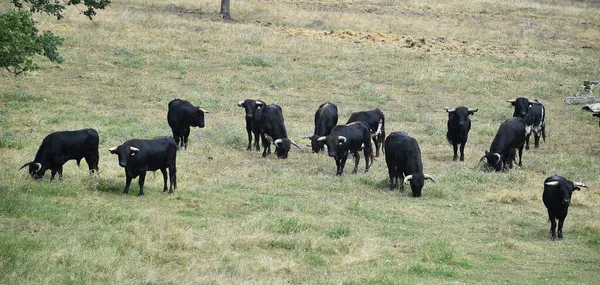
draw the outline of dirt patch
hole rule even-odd
[[[568,63],[573,61],[573,57],[553,54],[552,55],[547,52],[521,49],[517,47],[492,45],[466,41],[460,41],[449,39],[442,37],[432,37],[432,38],[403,35],[390,34],[378,32],[359,32],[348,30],[341,30],[337,31],[329,30],[316,30],[300,28],[280,28],[277,32],[292,36],[301,36],[333,41],[342,41],[357,44],[390,46],[399,48],[416,49],[433,53],[458,52],[473,55],[492,55],[504,58],[514,58],[516,59],[529,58],[549,60]]]

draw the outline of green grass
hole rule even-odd
[[[40,58],[40,70],[19,77],[0,72],[0,279],[0,284],[250,284],[502,284],[594,284],[600,276],[600,231],[599,152],[595,134],[599,131],[597,118],[564,103],[564,97],[576,94],[583,80],[598,80],[599,15],[588,11],[600,8],[592,1],[410,1],[297,1],[232,3],[233,22],[218,20],[218,2],[180,0],[151,2],[129,0],[113,3],[90,22],[73,9],[60,21],[37,14],[42,29],[67,38],[61,52],[67,61],[59,67]],[[367,174],[362,157],[357,175],[350,174],[354,164],[349,158],[343,177],[335,177],[335,162],[325,154],[312,154],[303,136],[312,134],[315,108],[327,101],[338,104],[340,125],[354,112],[378,107],[385,112],[387,133],[404,130],[419,141],[426,173],[433,175],[438,183],[426,182],[421,198],[413,198],[410,189],[390,191],[385,156],[380,156]],[[167,103],[181,97],[208,110],[205,129],[192,128],[188,149],[178,152],[178,187],[172,196],[163,193],[161,172],[147,174],[144,198],[138,198],[138,179],[133,180],[129,196],[122,194],[126,175],[108,149],[130,139],[172,135],[166,121]],[[524,151],[523,167],[496,174],[478,162],[488,148],[500,124],[513,114],[506,100],[522,96],[541,99],[547,109],[547,141],[537,150]],[[33,181],[21,166],[32,160],[43,138],[52,131],[96,128],[100,135],[100,176],[89,177],[86,163],[65,163],[63,181]],[[261,157],[261,152],[248,151],[243,112],[236,102],[254,97],[282,106],[288,135],[304,148],[291,150],[288,160]],[[550,242],[548,216],[541,200],[542,180],[555,173],[589,184],[589,189],[574,193],[564,228],[564,241]],[[443,109],[462,105],[480,110],[474,115],[464,162],[452,162],[451,147],[445,139],[447,114]],[[539,28],[521,27],[520,22],[534,21]]]

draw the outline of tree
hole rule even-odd
[[[227,20],[231,20],[230,7],[230,0],[221,0],[221,4],[220,17],[223,19]]]
[[[58,52],[57,47],[62,45],[64,39],[54,35],[51,31],[46,31],[40,34],[32,17],[32,13],[45,13],[54,16],[59,20],[63,18],[62,12],[66,9],[66,5],[77,5],[82,4],[81,0],[9,0],[16,8],[7,13],[0,14],[0,66],[17,75],[23,72],[37,69],[38,67],[32,60],[33,56],[40,55],[47,57],[52,62],[62,63],[64,60]],[[83,0],[84,5],[88,8],[82,13],[91,20],[96,14],[96,9],[104,9],[110,2],[110,0]]]

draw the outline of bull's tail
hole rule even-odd
[[[545,130],[545,122],[542,122],[541,131],[543,141],[545,142],[546,137]]]

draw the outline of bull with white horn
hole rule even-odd
[[[436,180],[431,175],[423,173],[423,166],[420,149],[417,141],[404,132],[393,132],[385,139],[385,153],[390,181],[390,190],[394,190],[398,185],[398,181],[402,178],[403,182],[400,186],[401,191],[405,190],[403,184],[409,184],[412,191],[413,197],[420,197],[422,194],[422,190],[425,180],[430,180],[436,184]]]
[[[474,115],[479,109],[473,109],[462,106],[453,109],[445,108],[445,109],[448,114],[448,119],[447,126],[448,130],[446,136],[447,140],[452,144],[453,148],[453,161],[456,161],[458,157],[457,153],[460,145],[460,161],[464,161],[464,150],[466,143],[468,139],[468,134],[471,128],[471,121],[469,117],[470,115]]]
[[[318,138],[317,141],[324,142],[327,146],[329,156],[335,159],[337,169],[335,174],[342,177],[344,168],[348,155],[352,153],[355,164],[352,174],[357,173],[358,166],[360,159],[359,152],[363,149],[365,161],[365,172],[368,172],[374,160],[373,149],[371,142],[371,135],[369,125],[362,121],[360,122],[355,122],[344,125],[339,125],[333,128],[329,135]]]
[[[507,171],[513,167],[513,162],[516,158],[516,152],[518,148],[519,156],[518,166],[522,166],[522,153],[525,142],[525,127],[524,120],[518,117],[514,117],[507,120],[501,124],[496,135],[493,140],[489,151],[485,151],[484,155],[480,160],[480,162],[486,159],[488,164],[496,171]]]
[[[99,157],[98,149],[99,141],[99,136],[97,131],[93,129],[81,129],[83,130],[54,132],[45,137],[37,152],[34,160],[23,165],[19,170],[28,167],[30,176],[37,180],[42,179],[47,169],[51,169],[51,176],[50,180],[52,181],[57,173],[60,180],[63,175],[63,165],[69,160],[76,160],[78,166],[80,165],[80,161],[85,158],[89,168],[90,174],[97,173],[98,169]]]
[[[578,191],[582,188],[588,188],[584,183],[571,181],[556,174],[544,180],[544,190],[542,196],[543,202],[547,209],[550,223],[551,223],[550,232],[552,240],[563,239],[563,234],[562,230],[565,219],[568,213],[568,209],[571,201],[572,193],[576,190]],[[558,221],[558,230],[557,227],[557,219]]]
[[[292,144],[298,148],[301,149],[299,145],[287,137],[287,131],[284,124],[284,120],[281,107],[275,104],[271,104],[262,108],[261,129],[261,135],[263,147],[263,152],[262,156],[265,157],[271,153],[271,144],[275,145],[275,152],[278,158],[283,159],[287,158]]]
[[[319,141],[318,139],[323,136],[326,136],[330,134],[332,129],[336,126],[338,119],[338,110],[336,105],[332,103],[328,102],[320,105],[318,109],[315,114],[314,120],[315,128],[312,136],[306,136],[302,139],[311,139],[311,144],[312,152],[317,153],[324,150],[324,141]]]

